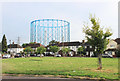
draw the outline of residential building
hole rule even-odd
[[[86,54],[88,57],[92,56],[94,51],[94,47],[90,46],[87,42],[86,43],[84,39],[82,42],[77,41],[73,42],[60,42],[62,43],[52,45],[52,46],[56,45],[60,47],[60,49],[58,53],[62,55],[62,51],[61,50],[63,47],[68,48],[70,48],[71,49],[69,53],[74,56],[79,55],[77,53],[77,49],[82,46],[85,48]],[[51,52],[50,51],[49,48],[50,46],[45,47],[47,48],[47,53]]]
[[[85,49],[86,55],[89,57],[94,56],[94,54],[95,48],[88,43],[89,42],[84,42],[84,39],[81,46],[83,46]]]
[[[35,51],[37,48],[42,46],[45,47],[45,46],[39,43],[34,42],[36,43],[32,43],[26,44],[24,45],[23,48],[30,47]]]
[[[59,53],[62,54],[62,53],[61,49],[64,47],[66,48],[70,48],[71,49],[69,53],[70,55],[75,56],[77,55],[77,49],[82,46],[80,45],[83,44],[78,41],[74,41],[76,42],[62,42],[57,45],[60,47],[60,49]]]
[[[19,44],[14,44],[14,41],[13,43],[8,45],[8,49],[7,52],[14,53],[19,53],[23,51],[23,50],[22,46],[18,45]]]
[[[115,40],[110,40],[105,51],[106,54],[111,54],[109,55],[115,56],[118,44],[116,40],[115,42],[116,38]]]

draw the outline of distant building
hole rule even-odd
[[[109,45],[108,43],[106,50],[105,51],[105,53],[110,54],[114,57],[116,57],[117,49],[118,45],[120,45],[120,38],[116,38],[114,41],[113,39],[109,41]]]
[[[73,42],[62,42],[58,44],[54,44],[46,47],[47,48],[47,52],[50,52],[49,47],[52,46],[56,45],[60,47],[60,50],[57,52],[62,55],[62,51],[61,50],[63,47],[68,48],[70,48],[71,49],[70,54],[72,54],[74,56],[78,55],[77,54],[77,49],[82,46],[85,48],[86,55],[89,57],[93,55],[94,47],[90,46],[88,43],[83,40],[82,42],[77,41]]]
[[[111,54],[109,55],[115,56],[118,44],[115,40],[110,40],[105,51],[106,54]]]
[[[23,48],[30,47],[34,50],[38,49],[37,48],[42,46],[45,47],[45,46],[39,43],[29,43],[30,44],[26,44],[24,47],[23,45]]]
[[[62,56],[62,51],[61,50],[63,47],[68,48],[70,48],[71,49],[69,53],[71,56],[76,56],[77,54],[77,49],[82,46],[80,45],[83,44],[78,41],[74,41],[76,42],[63,42],[57,45],[60,47],[59,55],[60,53]]]
[[[18,45],[19,44],[14,44],[14,41],[12,44],[8,45],[8,49],[7,52],[14,53],[18,53],[23,52],[23,50],[22,46]]]
[[[84,42],[84,39],[81,46],[83,46],[85,49],[86,55],[89,57],[94,56],[94,54],[95,48],[88,43],[89,42]]]

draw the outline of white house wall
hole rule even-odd
[[[114,40],[110,40],[110,41],[107,46],[107,49],[112,49],[117,48],[117,44]]]
[[[23,48],[8,48],[8,50],[6,51],[8,51],[16,53],[20,53],[21,50],[23,53]]]

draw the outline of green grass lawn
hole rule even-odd
[[[44,58],[36,57],[32,57],[28,58],[19,58],[3,59],[2,62],[2,73],[5,74],[25,74],[42,75],[58,75],[77,76],[97,78],[114,79],[118,79],[118,59],[116,58],[102,58],[103,68],[102,70],[96,70],[97,68],[97,58],[88,58],[72,57],[42,57]]]

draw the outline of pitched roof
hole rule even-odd
[[[17,44],[11,44],[7,46],[9,47],[7,48],[21,48],[23,47]]]
[[[117,42],[117,44],[120,44],[120,38],[117,38],[113,41]]]
[[[26,44],[26,46],[24,46],[24,48],[29,46],[29,47],[33,48],[42,47],[40,46],[46,47],[39,43],[34,43],[32,44]]]
[[[104,50],[107,51],[116,51],[118,49],[106,49],[108,50]]]
[[[83,46],[89,46],[91,45],[87,42],[82,43]]]
[[[62,42],[59,44],[57,45],[60,46],[78,46],[82,44],[83,43],[78,42],[80,41],[77,41],[73,42]]]

